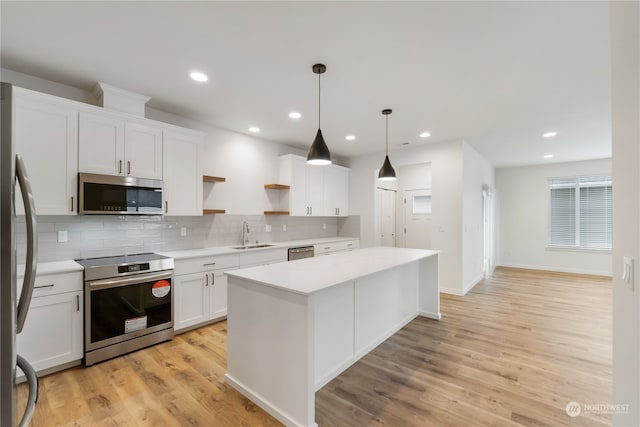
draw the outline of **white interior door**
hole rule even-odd
[[[421,189],[417,190],[404,190],[404,247],[411,248],[432,249],[431,243],[432,225],[432,193],[431,189]]]
[[[395,247],[396,243],[396,191],[386,189],[378,188],[379,197],[378,198],[379,204],[378,209],[380,229],[380,245]]]

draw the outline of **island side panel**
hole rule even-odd
[[[403,327],[418,315],[418,280],[419,276],[418,261],[413,262],[360,278],[355,280],[355,358],[359,359]]]
[[[433,255],[425,258],[418,261],[419,265],[419,315],[437,320],[441,319],[440,307],[439,274],[439,257],[437,253]]]
[[[354,281],[348,281],[315,293],[311,295],[311,305],[313,312],[315,329],[314,334],[314,366],[315,390],[317,391],[355,362],[354,357],[355,352],[354,343]]]
[[[274,288],[229,275],[228,294],[227,382],[287,426],[315,426],[315,405],[313,381],[313,321],[308,305],[308,297]]]

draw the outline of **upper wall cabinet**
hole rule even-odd
[[[84,172],[111,175],[131,176],[138,178],[163,179],[162,160],[162,128],[145,123],[124,120],[117,116],[81,112],[79,120],[79,171]]]
[[[16,152],[23,157],[33,190],[37,215],[76,215],[78,159],[78,111],[72,103],[63,99],[15,87],[14,88],[14,133]],[[22,202],[17,199],[16,214],[24,214]],[[16,198],[20,200],[20,193],[16,192]]]
[[[165,203],[165,215],[186,216],[203,216],[203,188],[202,169],[200,161],[200,149],[202,138],[201,134],[165,130],[163,142],[163,163],[164,185],[163,195]]]
[[[321,166],[308,165],[305,158],[293,155],[285,155],[280,157],[280,184],[290,185],[289,196],[289,210],[291,216],[348,216],[348,177],[349,169],[337,165]]]
[[[323,176],[323,208],[324,216],[348,216],[348,202],[349,196],[348,192],[349,186],[349,169],[338,165],[330,165],[323,168]]]

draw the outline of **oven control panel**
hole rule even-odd
[[[150,267],[149,263],[140,263],[138,264],[134,264],[124,265],[118,266],[118,273],[126,273],[137,272],[146,271],[150,269]]]

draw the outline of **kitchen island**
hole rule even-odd
[[[375,247],[330,255],[227,272],[228,278],[228,361],[226,379],[228,383],[283,423],[290,426],[315,426],[315,392],[419,315],[440,320],[439,300],[438,251],[383,247]]]

